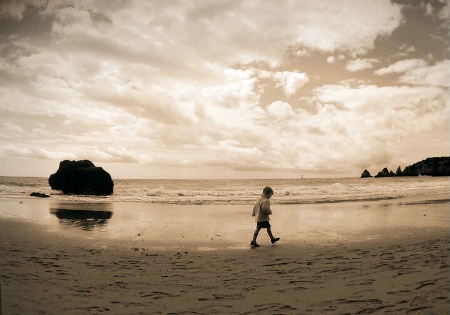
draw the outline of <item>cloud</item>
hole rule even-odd
[[[0,17],[12,18],[19,21],[22,20],[28,4],[35,7],[42,7],[46,4],[46,0],[2,0],[0,7]]]
[[[333,56],[329,56],[328,58],[327,56],[327,62],[330,64],[334,63],[336,60],[337,59]]]
[[[77,157],[72,153],[57,151],[51,151],[43,148],[33,147],[21,147],[14,145],[4,145],[0,147],[0,152],[7,155],[11,156],[29,158],[48,159],[53,160],[76,159]]]
[[[316,90],[315,101],[317,105],[315,113],[295,108],[287,102],[276,101],[268,105],[261,117],[248,119],[250,123],[246,125],[238,123],[231,128],[222,129],[224,135],[228,135],[228,139],[235,139],[239,134],[239,141],[227,139],[219,149],[229,148],[228,153],[220,157],[224,165],[236,165],[240,163],[232,162],[237,158],[247,163],[251,162],[254,169],[295,169],[325,170],[327,165],[340,165],[345,170],[347,162],[358,156],[362,165],[375,158],[380,164],[387,163],[397,151],[400,144],[410,138],[439,126],[444,126],[446,122],[445,91],[439,88],[423,87],[424,88],[363,86],[353,88],[346,86],[338,85],[334,86],[325,86]],[[251,150],[256,147],[258,151]]]
[[[399,80],[400,82],[414,85],[437,86],[444,88],[448,88],[449,82],[449,73],[450,61],[446,60],[437,63],[432,66],[422,66],[405,71],[406,72]]]
[[[335,56],[331,56],[327,57],[327,63],[332,64],[336,62],[345,60],[345,56],[342,54],[341,54],[336,57]]]
[[[415,108],[420,109],[420,104],[424,106],[428,102],[433,102],[437,98],[445,100],[446,90],[436,87],[425,87],[394,86],[380,87],[373,85],[364,85],[354,88],[348,86],[338,85],[327,85],[315,90],[315,98],[320,101],[326,103],[332,103],[341,105],[350,110],[358,110],[369,113],[376,111],[380,111],[398,106],[401,104],[409,104]],[[444,104],[440,107],[444,108]]]
[[[310,116],[307,121],[300,122],[322,131],[316,135],[308,134],[306,138],[312,140],[316,137],[326,149],[317,152],[323,154],[328,151],[330,161],[338,161],[340,165],[345,165],[345,159],[352,160],[352,156],[358,156],[367,163],[370,159],[374,163],[387,164],[391,158],[403,154],[399,150],[409,143],[414,143],[414,138],[433,131],[434,137],[442,137],[442,133],[448,131],[448,111],[447,94],[445,90],[437,87],[417,87],[413,88],[405,86],[395,87],[362,86],[355,88],[338,85],[334,86],[325,86],[316,90],[316,101],[319,105],[317,114]]]
[[[413,46],[409,46],[405,44],[403,44],[398,48],[398,52],[393,56],[396,58],[402,58],[407,57],[416,52],[418,50]]]
[[[448,110],[447,95],[446,90],[436,87],[409,87],[405,86],[393,87],[379,87],[371,85],[354,88],[339,86],[327,86],[316,90],[316,98],[322,102],[331,102],[346,109],[341,113],[355,120],[347,123],[351,125],[358,124],[360,130],[356,134],[364,133],[367,139],[385,139],[398,140],[408,138],[413,134],[433,129],[433,125],[440,126],[446,126]]]
[[[413,69],[426,66],[427,64],[424,60],[420,59],[405,59],[407,60],[402,60],[395,63],[387,67],[376,70],[374,73],[381,76],[396,73],[403,73]]]
[[[448,23],[449,11],[448,5],[444,5],[440,11],[439,11],[438,15],[439,19],[443,21],[443,24],[444,26],[447,21]]]
[[[21,126],[14,123],[14,122],[9,121],[1,123],[3,128],[1,129],[5,129],[5,132],[9,133],[20,134],[24,134],[25,131],[24,130]]]
[[[115,147],[109,147],[105,150],[99,149],[94,150],[93,154],[91,154],[91,159],[98,161],[110,162],[129,163],[136,163],[145,164],[151,162],[152,158],[145,154],[139,154],[128,149],[123,147],[119,148]]]
[[[269,105],[267,108],[268,113],[274,117],[280,119],[287,118],[291,117],[295,115],[293,110],[290,104],[284,102],[278,101],[276,101]]]
[[[273,64],[279,64],[287,46],[294,45],[330,52],[336,50],[365,51],[372,48],[377,37],[390,34],[399,24],[401,20],[400,7],[386,0],[377,1],[363,0],[365,1],[347,0],[340,3],[332,1],[320,2],[288,2],[281,6],[277,3],[229,1],[221,4],[201,3],[177,3],[166,1],[117,3],[69,1],[59,3],[49,2],[41,14],[53,19],[52,36],[58,40],[58,49],[75,49],[90,52],[102,50],[105,55],[117,59],[133,57],[134,62],[147,64],[158,61],[161,66],[171,67],[175,64],[182,68],[186,67],[184,60],[196,63],[200,60],[208,60],[223,65],[230,65],[236,63],[248,63],[254,60],[266,60]],[[5,14],[13,15],[15,5],[10,5],[5,9]],[[97,24],[93,21],[100,15],[109,23]],[[133,15],[133,24],[129,23],[129,17]],[[34,6],[43,7],[40,2]],[[363,23],[365,27],[357,27]]]
[[[62,0],[62,1],[10,2],[1,9],[0,18],[11,33],[2,33],[0,72],[1,151],[2,155],[71,158],[79,157],[114,163],[136,163],[154,166],[196,167],[209,166],[262,171],[302,169],[334,172],[357,160],[387,161],[395,152],[399,139],[414,142],[413,135],[431,130],[440,137],[445,115],[445,68],[449,65],[433,50],[434,60],[408,59],[376,70],[377,77],[372,80],[373,72],[363,70],[392,61],[392,51],[385,53],[385,46],[398,47],[403,56],[427,56],[419,42],[397,41],[391,35],[396,28],[411,26],[405,20],[408,10],[387,0],[303,1],[272,2],[268,1],[92,1]],[[393,77],[395,86],[367,85],[367,82],[390,82]],[[436,16],[443,8],[436,6],[429,12]],[[427,23],[436,19],[427,16]],[[410,123],[420,121],[417,127]]]
[[[421,3],[421,5],[425,11],[425,15],[428,16],[439,19],[443,21],[448,22],[448,3],[445,2],[447,1],[441,0],[437,3]]]
[[[304,73],[285,71],[281,72],[277,72],[273,73],[273,78],[278,82],[277,86],[282,86],[286,96],[291,96],[296,93],[297,90],[306,84],[309,80],[308,76]]]
[[[421,59],[409,59],[405,60],[399,61],[385,68],[382,68],[374,72],[378,75],[397,74],[402,74],[398,81],[405,84],[415,85],[438,86],[443,88],[448,87],[448,79],[450,62],[447,60],[440,61],[430,67],[427,62]]]
[[[376,63],[381,62],[377,59],[373,58],[368,58],[370,59],[358,59],[352,60],[348,62],[346,67],[348,71],[353,72],[369,69],[373,68],[374,63]]]

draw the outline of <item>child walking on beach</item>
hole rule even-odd
[[[272,234],[271,230],[271,226],[269,222],[272,212],[270,208],[270,199],[274,193],[271,187],[265,187],[261,196],[254,206],[252,216],[254,216],[257,223],[256,229],[253,236],[253,240],[251,241],[250,245],[254,247],[258,247],[260,246],[256,241],[260,230],[263,228],[267,229],[267,232],[271,240],[272,244],[281,239],[279,238],[275,238]]]

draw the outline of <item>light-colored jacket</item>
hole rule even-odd
[[[270,209],[270,200],[268,199],[263,195],[261,195],[261,197],[256,203],[253,208],[253,211],[252,216],[254,216],[256,222],[260,222],[269,221],[270,219],[269,215],[273,214],[272,213]]]

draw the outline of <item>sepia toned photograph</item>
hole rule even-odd
[[[450,205],[450,113],[449,2],[444,0],[0,0],[0,315],[189,314],[427,314],[448,314],[450,307],[449,267]]]

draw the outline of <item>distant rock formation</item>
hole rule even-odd
[[[366,170],[368,169],[364,170],[362,174],[361,173],[361,178],[365,178],[372,177],[368,170]]]
[[[56,173],[49,176],[49,184],[53,190],[62,190],[64,193],[75,194],[104,195],[109,195],[113,193],[114,184],[109,173],[105,171],[102,167],[96,167],[90,160],[73,161],[65,160],[59,163],[59,168]]]
[[[378,174],[373,177],[388,177],[395,176],[395,174],[391,171],[390,171],[386,168],[385,167],[382,171],[377,173]]]
[[[450,176],[450,157],[432,157],[413,164],[405,167],[406,168],[402,171],[400,166],[398,167],[396,172],[390,171],[386,168],[379,172],[373,177],[382,177],[405,176]],[[367,170],[362,173],[364,174]]]
[[[450,157],[436,157],[432,158],[428,158],[425,160],[418,162],[406,167],[402,173],[402,176],[416,176],[420,175],[437,176],[450,176]]]

